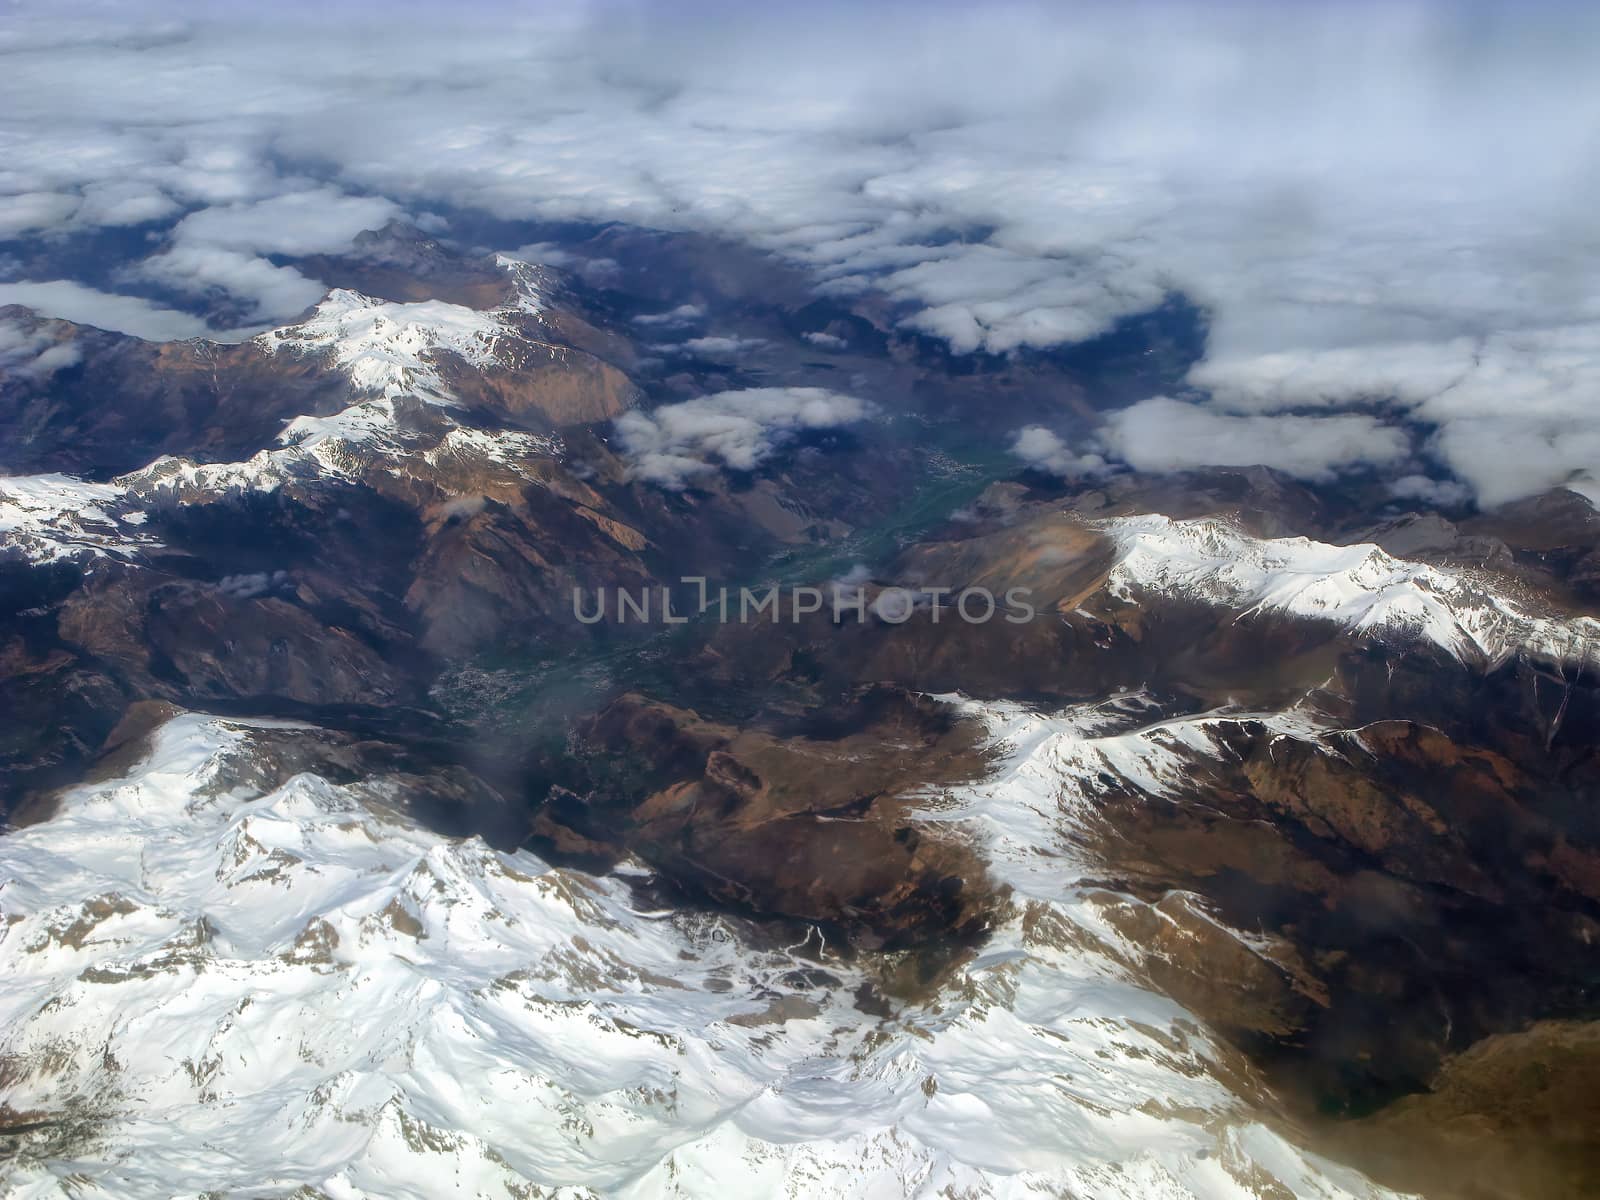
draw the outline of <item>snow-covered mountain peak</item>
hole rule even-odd
[[[299,417],[287,424],[277,447],[262,450],[240,462],[200,463],[170,455],[115,481],[118,486],[139,495],[170,491],[186,496],[216,496],[233,490],[270,492],[294,479],[313,477],[358,480],[379,473],[395,479],[417,473],[432,485],[447,490],[452,480],[439,472],[448,468],[477,477],[481,487],[491,478],[518,487],[535,477],[528,466],[534,460],[559,456],[563,445],[557,437],[512,430],[484,430],[454,423],[447,417],[434,423],[445,427],[425,432],[408,431],[397,402],[375,398],[326,417]]]
[[[496,263],[513,278],[517,296],[506,305],[486,311],[444,301],[386,302],[350,289],[333,289],[305,322],[260,335],[256,342],[271,351],[287,350],[299,354],[325,354],[349,376],[357,393],[391,399],[408,395],[447,405],[455,402],[440,369],[440,355],[454,355],[477,369],[495,365],[497,343],[503,339],[524,339],[511,322],[514,317],[536,314],[542,309],[536,270],[529,264],[501,256]]]
[[[1116,545],[1118,559],[1107,580],[1112,595],[1129,600],[1145,595],[1188,598],[1240,610],[1268,612],[1328,621],[1365,636],[1430,642],[1462,661],[1490,667],[1521,651],[1559,659],[1585,654],[1600,643],[1600,621],[1535,611],[1532,601],[1512,597],[1510,582],[1486,573],[1444,569],[1427,563],[1396,558],[1371,542],[1340,546],[1303,537],[1258,538],[1219,518],[1176,520],[1156,513],[1108,520],[1098,524]]]
[[[445,404],[451,400],[433,357],[446,350],[481,368],[492,362],[493,342],[505,332],[493,314],[439,301],[403,303],[385,302],[343,288],[331,292],[306,322],[260,336],[259,343],[274,350],[285,349],[304,354],[325,353],[349,375],[356,391],[389,397],[412,394]]]
[[[319,734],[287,723],[241,722],[186,714],[157,729],[144,759],[124,775],[71,789],[52,818],[0,840],[0,1047],[17,1144],[7,1184],[31,1196],[163,1196],[209,1190],[363,1197],[818,1195],[1092,1195],[1105,1200],[1250,1200],[1265,1186],[1321,1200],[1375,1200],[1388,1194],[1299,1150],[1262,1124],[1217,1065],[1220,1052],[1177,1004],[1141,987],[1094,943],[1093,912],[1073,899],[1069,871],[1056,898],[1034,897],[1084,933],[1057,940],[1020,912],[948,985],[884,1018],[856,1006],[868,965],[838,958],[812,936],[786,949],[721,916],[644,908],[624,877],[598,878],[420,830],[401,817],[403,785],[381,776],[343,785],[275,765],[274,742]],[[986,802],[1002,806],[1014,790],[1004,774]]]
[[[91,559],[104,556],[131,557],[136,550],[154,545],[154,539],[140,528],[146,519],[143,512],[125,508],[125,490],[117,485],[93,483],[60,474],[0,477],[0,554],[10,550],[35,563]]]

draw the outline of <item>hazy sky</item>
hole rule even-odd
[[[809,265],[827,289],[878,288],[906,301],[906,323],[971,353],[1051,346],[1088,337],[1180,290],[1212,313],[1211,340],[1188,393],[1116,414],[1097,446],[1069,448],[1063,462],[1097,451],[1148,469],[1257,458],[1314,479],[1361,461],[1407,469],[1399,421],[1428,430],[1427,452],[1491,504],[1600,468],[1600,203],[1600,15],[1575,4],[807,5],[786,13],[662,3],[479,6],[430,14],[420,6],[11,5],[0,16],[0,239],[150,224],[157,236],[122,267],[123,287],[159,282],[172,298],[228,292],[255,322],[285,321],[321,297],[321,283],[267,258],[339,251],[362,229],[459,205],[514,218],[613,219],[735,237]],[[0,300],[156,336],[192,336],[193,318],[130,297],[116,300],[12,271]]]

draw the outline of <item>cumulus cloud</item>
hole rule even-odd
[[[1214,407],[1234,412],[1276,413],[1286,409],[1333,409],[1376,399],[1395,400],[1410,418],[1436,429],[1430,448],[1488,506],[1560,485],[1579,471],[1600,466],[1594,451],[1600,444],[1600,413],[1592,399],[1600,394],[1600,323],[1486,333],[1427,342],[1407,341],[1383,346],[1269,352],[1253,356],[1212,357],[1190,372],[1190,381],[1207,387]]]
[[[1026,427],[1018,431],[1011,446],[1011,452],[1032,468],[1065,478],[1077,478],[1102,473],[1107,467],[1104,457],[1097,453],[1073,454],[1059,435],[1045,427],[1035,425]]]
[[[713,335],[693,338],[677,344],[660,347],[661,349],[709,358],[720,358],[737,357],[751,352],[766,344],[766,339],[724,335]]]
[[[1419,500],[1436,507],[1451,507],[1465,504],[1473,498],[1472,490],[1459,482],[1437,480],[1421,474],[1409,474],[1396,479],[1389,484],[1389,492],[1400,500]]]
[[[350,196],[330,187],[316,187],[284,194],[258,201],[210,207],[187,215],[172,231],[176,242],[211,245],[234,250],[297,256],[321,253],[334,253],[346,248],[358,233],[385,225],[403,212],[393,201],[377,197]]]
[[[1600,478],[1600,425],[1592,419],[1529,419],[1513,412],[1499,416],[1448,420],[1434,438],[1442,458],[1464,479],[1472,485],[1479,503],[1490,506],[1584,479]]]
[[[1592,194],[1600,169],[1592,131],[1600,122],[1600,12],[1584,5],[1326,4],[936,6],[909,12],[895,4],[782,11],[656,4],[499,6],[397,20],[371,7],[278,13],[184,7],[180,23],[153,2],[82,13],[27,0],[8,11],[0,110],[0,236],[32,236],[187,215],[138,268],[189,294],[224,288],[266,315],[307,303],[313,284],[273,256],[333,247],[355,225],[396,210],[471,208],[505,220],[614,221],[736,238],[808,266],[830,295],[877,289],[898,303],[892,317],[967,354],[1044,348],[1092,337],[1182,291],[1210,315],[1208,351],[1190,379],[1211,415],[1184,418],[1248,436],[1249,453],[1284,452],[1283,466],[1312,473],[1365,445],[1386,456],[1400,434],[1375,428],[1373,399],[1434,432],[1427,450],[1489,503],[1566,479],[1600,432],[1588,382],[1600,360],[1600,279],[1586,264],[1600,238]],[[326,224],[285,197],[327,206]],[[1339,440],[1323,454],[1301,443],[1324,434]],[[1234,459],[1225,436],[1201,443]],[[1530,460],[1511,463],[1505,434]]]
[[[572,272],[593,286],[602,287],[614,285],[620,281],[622,274],[620,264],[610,257],[592,257],[575,253],[550,242],[525,244],[511,252],[511,257]]]
[[[440,503],[435,510],[437,516],[446,521],[469,518],[483,511],[487,504],[487,499],[479,494],[453,497]]]
[[[61,319],[151,340],[175,340],[207,334],[207,322],[193,315],[161,307],[141,298],[107,293],[66,280],[0,282],[0,305],[23,305]]]
[[[49,378],[58,371],[76,364],[81,358],[81,351],[69,341],[58,341],[41,331],[30,330],[15,322],[0,320],[0,382],[9,376],[35,381]]]
[[[871,407],[865,400],[820,388],[762,388],[727,391],[657,408],[649,412],[631,411],[614,423],[634,476],[671,490],[682,490],[695,475],[714,469],[717,463],[744,472],[755,468],[798,431],[834,428],[858,422],[870,415]]]
[[[1210,466],[1270,465],[1307,481],[1329,482],[1340,470],[1359,465],[1389,465],[1406,458],[1410,442],[1402,431],[1366,414],[1310,415],[1235,415],[1165,397],[1156,397],[1112,414],[1101,434],[1110,451],[1139,471],[1167,472]]]
[[[35,230],[45,230],[61,226],[79,207],[80,201],[74,196],[48,192],[22,192],[0,197],[0,237],[12,237]]]
[[[251,319],[268,321],[294,317],[319,301],[326,289],[291,266],[273,264],[268,255],[296,257],[346,250],[358,233],[381,226],[402,213],[398,205],[387,199],[346,195],[328,186],[291,192],[261,200],[204,208],[183,218],[172,231],[169,248],[139,264],[140,274],[184,292],[201,296],[214,289],[250,302]]]
[[[272,592],[286,585],[289,580],[288,572],[280,569],[269,572],[244,573],[224,576],[216,582],[216,588],[220,593],[233,599],[242,600],[254,599]]]
[[[326,292],[322,285],[291,267],[278,265],[256,255],[204,244],[179,245],[142,263],[139,271],[144,277],[197,297],[217,292],[249,301],[249,319],[264,321],[292,318],[318,302]]]
[[[76,223],[89,228],[113,228],[157,222],[176,215],[181,211],[181,206],[169,195],[150,183],[138,180],[107,179],[89,184],[83,188],[82,201],[72,214]]]
[[[827,600],[830,608],[837,611],[861,601],[865,595],[866,586],[872,582],[873,573],[870,567],[863,563],[856,563],[845,572],[831,580],[828,586]]]

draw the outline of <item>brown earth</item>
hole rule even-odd
[[[1319,1149],[1355,1166],[1391,1187],[1420,1193],[1430,1200],[1588,1200],[1596,1194],[1600,1159],[1600,1023],[1547,1020],[1520,1031],[1490,1036],[1447,1060],[1427,1088],[1352,1124],[1323,1130]]]
[[[607,844],[639,853],[675,879],[717,902],[745,911],[817,922],[863,948],[900,947],[931,941],[963,945],[981,934],[995,898],[982,864],[968,847],[918,828],[911,816],[916,790],[972,777],[984,768],[975,728],[950,716],[939,704],[881,688],[857,696],[849,734],[811,735],[713,723],[692,712],[634,695],[621,697],[581,729],[594,785],[582,806],[545,810],[537,832],[551,844],[575,836],[588,845]]]

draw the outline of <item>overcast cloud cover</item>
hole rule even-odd
[[[677,2],[455,7],[299,6],[47,5],[29,0],[0,14],[0,238],[160,223],[158,237],[120,276],[193,297],[227,292],[251,321],[287,321],[322,291],[286,258],[337,250],[361,229],[455,204],[510,217],[612,219],[731,235],[810,265],[829,290],[881,289],[905,302],[905,321],[963,351],[1002,352],[1087,338],[1181,290],[1212,314],[1211,340],[1189,396],[1151,400],[1101,431],[1106,450],[1150,470],[1256,456],[1312,479],[1352,464],[1399,462],[1402,420],[1428,430],[1430,453],[1492,504],[1600,467],[1600,204],[1600,15],[1580,4],[1434,3],[799,6],[784,14]],[[101,301],[146,337],[192,334],[169,309]],[[23,301],[83,322],[90,297],[58,288]]]

